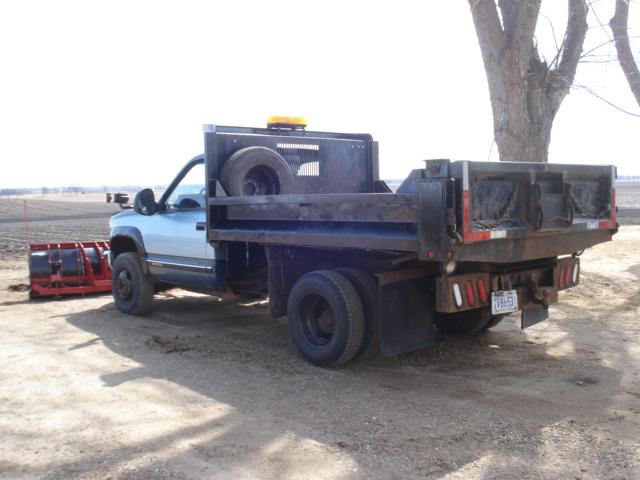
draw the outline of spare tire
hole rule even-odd
[[[221,170],[219,180],[229,196],[237,196],[271,195],[293,193],[294,187],[294,178],[289,166],[282,156],[273,150],[266,147],[256,146],[238,150],[225,162]]]

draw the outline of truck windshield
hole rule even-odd
[[[205,187],[204,183],[205,175],[204,164],[200,163],[193,166],[181,181],[175,188],[168,197],[166,205],[168,209],[174,209],[183,210],[200,208],[204,208],[205,202]]]

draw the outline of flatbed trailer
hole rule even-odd
[[[470,334],[490,328],[511,312],[520,311],[522,329],[547,319],[549,306],[558,301],[558,292],[580,283],[580,254],[587,248],[611,239],[616,230],[615,167],[565,164],[430,160],[410,174],[394,193],[379,177],[377,144],[370,135],[308,131],[285,123],[267,129],[205,125],[205,153],[187,165],[157,204],[149,201],[149,192],[136,200],[135,212],[166,212],[167,198],[195,163],[204,163],[206,180],[201,201],[205,203],[206,221],[197,224],[214,250],[212,261],[192,265],[197,269],[210,269],[210,285],[217,290],[259,290],[268,295],[272,316],[287,315],[292,340],[306,359],[318,365],[337,365],[378,352],[388,356],[433,344],[436,331]],[[145,253],[151,277],[179,284],[164,274],[166,257]],[[127,243],[111,238],[117,250]]]

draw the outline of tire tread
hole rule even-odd
[[[116,300],[116,304],[120,310],[126,313],[138,316],[146,315],[151,309],[154,292],[154,286],[151,280],[139,254],[136,252],[124,252],[119,255],[114,262],[113,272],[114,272],[113,283],[115,281],[115,273],[118,268],[120,263],[124,263],[129,268],[133,275],[137,276],[139,281],[137,283],[138,293],[136,298],[134,299],[132,307],[126,311],[121,309]],[[114,299],[116,299],[115,286],[115,282],[113,288]]]
[[[360,295],[365,316],[365,329],[362,346],[356,356],[358,358],[366,359],[377,355],[380,350],[380,337],[377,282],[373,276],[364,270],[355,268],[339,268],[336,271],[346,277],[354,286]]]

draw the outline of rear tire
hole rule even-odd
[[[116,257],[112,270],[112,291],[115,303],[117,307],[121,312],[134,315],[145,315],[150,311],[152,303],[154,291],[154,285],[150,279],[139,255],[134,252],[125,252]]]
[[[491,317],[491,319],[487,325],[483,328],[483,331],[488,330],[498,325],[504,318],[508,316],[508,314],[503,314],[499,315],[496,315]]]
[[[351,268],[342,268],[335,271],[345,276],[355,288],[359,295],[363,306],[365,324],[365,328],[362,346],[355,357],[364,359],[370,358],[378,354],[380,350],[380,332],[379,323],[378,290],[377,283],[374,277],[363,270]]]
[[[283,157],[273,150],[265,147],[256,146],[241,149],[232,154],[222,167],[219,179],[229,196],[274,195],[292,193],[294,189],[294,179],[291,169]]]
[[[290,336],[294,344],[306,360],[317,366],[337,366],[345,364],[354,358],[362,346],[365,329],[365,321],[362,303],[355,287],[342,275],[336,272],[322,270],[305,274],[297,281],[291,290],[288,300],[287,313]]]
[[[442,332],[463,335],[467,335],[476,333],[486,328],[492,319],[489,309],[476,309],[463,312],[448,314],[438,314],[435,319],[434,323],[438,330]]]

